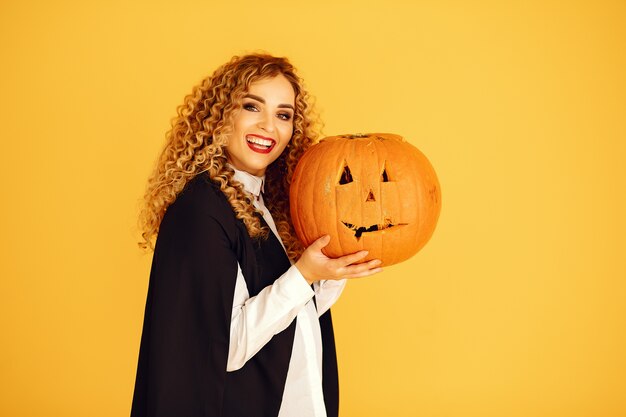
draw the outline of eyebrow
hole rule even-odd
[[[264,99],[262,97],[252,94],[247,94],[243,97],[246,98],[250,98],[255,100],[263,104],[265,104],[266,103]],[[295,107],[290,104],[280,104],[276,107],[281,108],[287,108],[291,109],[295,111]]]

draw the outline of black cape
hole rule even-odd
[[[239,370],[226,373],[229,344],[230,325],[238,262],[241,267],[251,298],[290,268],[290,262],[276,237],[271,233],[266,240],[250,238],[243,223],[237,219],[225,196],[205,173],[192,180],[168,209],[162,221],[155,249],[150,276],[131,417],[233,417],[278,416],[293,344],[296,320],[286,329],[275,336]],[[338,413],[338,385],[336,355],[331,317],[329,311],[320,317],[323,343],[323,390],[328,417],[336,417]]]

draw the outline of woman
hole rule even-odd
[[[149,248],[156,237],[131,416],[336,416],[338,411],[337,369],[330,308],[339,296],[347,278],[366,276],[380,271],[378,260],[354,265],[367,255],[365,251],[330,260],[320,251],[330,240],[324,235],[304,251],[294,234],[290,219],[288,193],[290,180],[298,160],[315,138],[314,125],[301,80],[287,59],[258,54],[234,58],[196,86],[180,107],[153,176],[149,179],[142,216],[143,246]]]

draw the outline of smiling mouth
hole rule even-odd
[[[372,232],[379,231],[387,229],[394,227],[403,226],[407,224],[405,223],[394,224],[390,223],[373,225],[367,227],[363,226],[358,227],[350,223],[342,221],[344,225],[355,232],[355,238],[360,239],[363,233],[367,233]]]
[[[261,137],[254,135],[249,135],[245,137],[247,145],[250,149],[256,152],[261,153],[268,153],[272,150],[276,143],[273,139]]]

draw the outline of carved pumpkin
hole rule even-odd
[[[331,241],[323,251],[329,257],[337,257],[365,249],[370,252],[365,260],[379,259],[386,265],[391,265],[407,259],[419,251],[431,237],[440,213],[441,203],[440,187],[434,170],[425,156],[416,148],[397,135],[384,133],[374,133],[362,135],[344,135],[325,138],[306,152],[297,165],[290,188],[291,215],[295,230],[300,240],[307,246],[325,234],[331,235]]]

